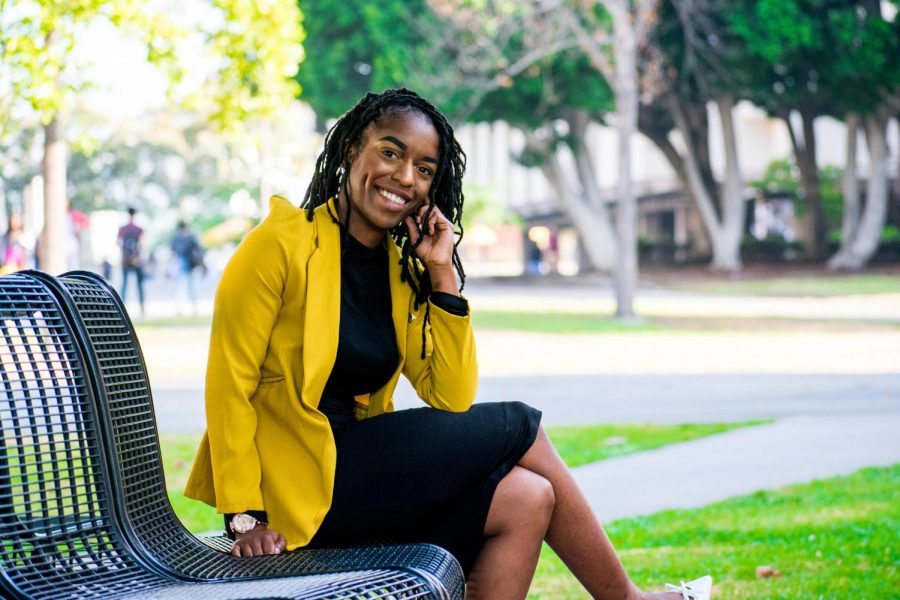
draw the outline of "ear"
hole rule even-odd
[[[359,154],[359,143],[358,143],[351,146],[343,163],[343,166],[345,170],[349,169],[350,165],[355,161]]]

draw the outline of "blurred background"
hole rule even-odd
[[[205,424],[203,384],[213,292],[222,269],[241,238],[265,216],[271,193],[300,204],[329,124],[368,91],[407,85],[433,101],[450,117],[468,158],[462,255],[479,347],[480,401],[519,399],[534,404],[603,521],[635,580],[650,587],[711,572],[721,598],[897,597],[900,517],[900,19],[896,0],[0,0],[0,218],[2,273],[37,267],[53,273],[82,268],[102,273],[121,291],[137,326],[152,381],[170,494],[179,516],[193,532],[221,527],[221,518],[179,494]],[[584,598],[583,591],[546,548],[530,596],[537,598]],[[397,391],[398,409],[418,404],[411,388]]]
[[[515,3],[463,0],[321,2],[196,0],[35,2],[6,0],[0,18],[0,227],[25,254],[4,268],[38,265],[49,271],[119,265],[116,235],[129,207],[137,209],[149,278],[172,271],[170,240],[178,220],[185,220],[210,254],[206,264],[214,276],[242,235],[264,215],[269,195],[277,192],[299,203],[328,123],[369,90],[409,85],[451,115],[468,156],[465,262],[471,276],[612,274],[619,316],[631,316],[638,265],[652,271],[707,266],[733,275],[760,265],[835,270],[896,265],[900,259],[900,135],[897,127],[900,36],[896,1],[599,1]]]

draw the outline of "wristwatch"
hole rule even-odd
[[[238,513],[233,516],[229,524],[230,530],[236,534],[242,534],[247,533],[261,524],[266,526],[266,523],[247,513]]]

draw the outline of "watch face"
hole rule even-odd
[[[243,513],[239,513],[232,518],[231,523],[231,528],[234,533],[245,533],[253,529],[258,522],[257,519],[250,515]]]

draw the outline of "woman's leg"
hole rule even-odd
[[[542,541],[546,534],[555,503],[553,489],[549,481],[529,469],[515,467],[499,482],[489,509],[485,526],[486,540],[467,579],[466,597],[472,599],[522,599],[527,593],[537,564]]]
[[[545,539],[593,598],[615,600],[650,598],[682,598],[679,593],[646,594],[640,591],[629,578],[610,541],[568,469],[541,427],[535,442],[518,463],[522,467],[539,475],[552,485],[555,501],[554,508]]]

